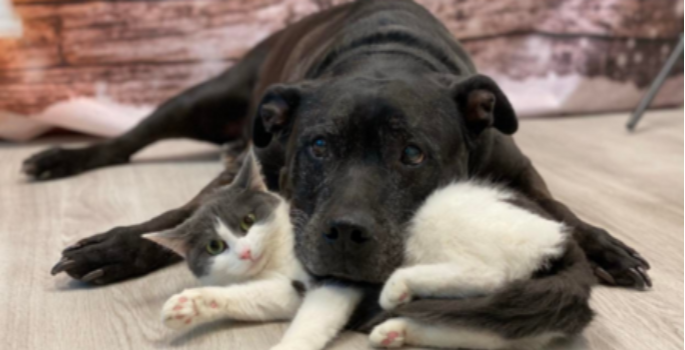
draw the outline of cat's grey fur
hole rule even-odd
[[[453,348],[469,346],[491,349],[519,346],[530,349],[546,345],[552,338],[577,334],[593,319],[588,302],[594,278],[581,251],[572,239],[567,239],[566,227],[545,217],[532,202],[507,190],[484,183],[462,182],[435,191],[416,213],[408,230],[405,245],[405,268],[396,271],[385,286],[379,302],[387,309],[370,334],[372,345],[393,347],[407,344]],[[164,321],[169,327],[182,328],[221,318],[249,320],[278,320],[295,318],[277,350],[320,350],[344,327],[362,298],[360,290],[355,287],[335,285],[316,286],[294,255],[292,226],[288,217],[289,207],[283,198],[267,190],[254,156],[249,152],[234,183],[219,190],[207,204],[176,230],[146,237],[184,254],[194,274],[206,283],[220,286],[187,290],[169,300],[163,310]],[[263,263],[258,270],[239,268],[240,259],[221,261],[206,252],[207,243],[213,239],[226,239],[227,233],[236,236],[226,240],[230,249],[244,249],[240,242],[257,236],[264,245],[257,254]],[[449,262],[460,261],[453,267],[471,266],[463,275],[455,275],[451,269],[431,270],[437,274],[403,275],[403,284],[420,283],[405,301],[390,297],[400,275],[416,265]],[[241,220],[248,214],[254,214],[255,224],[245,233],[241,233]],[[259,245],[253,241],[253,249]],[[407,303],[412,298],[420,299]]]
[[[143,236],[184,256],[191,271],[206,287],[189,289],[171,297],[165,304],[162,311],[163,322],[170,328],[182,329],[223,318],[252,321],[294,320],[282,340],[274,349],[283,350],[320,350],[344,327],[362,296],[359,290],[336,284],[315,283],[295,257],[293,232],[289,217],[289,205],[282,197],[267,190],[256,158],[250,150],[244,158],[236,160],[243,163],[235,180],[231,185],[218,189],[201,209],[176,229]],[[208,244],[213,241],[223,241],[226,249],[216,254],[209,254]],[[249,215],[255,220],[249,229],[241,227],[241,222]]]

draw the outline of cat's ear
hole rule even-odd
[[[173,229],[157,232],[142,235],[142,237],[165,247],[173,251],[185,259],[190,249],[190,245],[188,241],[188,236],[184,232],[182,228],[177,227]]]
[[[247,153],[240,170],[233,183],[236,186],[243,189],[248,189],[258,191],[267,191],[267,187],[264,179],[262,175],[261,166],[253,150],[251,148]]]

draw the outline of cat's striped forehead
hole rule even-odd
[[[222,219],[215,215],[214,220],[214,232],[219,238],[224,240],[229,243],[237,240],[242,237],[247,233],[241,230],[237,232],[228,227],[223,221]]]
[[[271,219],[281,199],[271,193],[247,190],[222,193],[220,197],[207,204],[203,209],[202,219],[205,221],[202,225],[211,227],[216,232],[221,231],[225,233],[230,233],[235,237],[240,237],[245,235],[245,230],[241,227],[246,217],[251,216],[255,223],[263,223]],[[217,226],[218,221],[221,225]]]

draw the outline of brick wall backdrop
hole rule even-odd
[[[0,110],[26,115],[38,114],[57,102],[80,96],[109,99],[123,104],[152,106],[230,66],[252,46],[270,33],[309,14],[345,1],[335,0],[136,0],[114,1],[92,0],[13,0],[15,11],[22,20],[24,31],[20,38],[0,38]],[[658,71],[683,30],[683,0],[417,0],[441,19],[472,55],[479,69],[500,82],[522,114],[553,114],[624,109],[631,108]],[[662,106],[682,103],[683,68],[682,59],[656,103]],[[597,100],[597,91],[606,94]]]

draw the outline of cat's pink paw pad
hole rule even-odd
[[[385,284],[381,293],[379,302],[382,308],[386,310],[391,310],[401,304],[411,301],[412,295],[407,285],[402,278],[393,275]]]
[[[193,323],[193,319],[200,315],[197,304],[201,299],[198,294],[192,297],[186,296],[186,292],[173,296],[166,302],[162,310],[162,322],[168,327],[174,329],[179,329],[184,328]]]
[[[407,292],[403,292],[405,293],[402,293],[398,299],[401,302],[405,302],[407,301],[409,297],[409,293]]]
[[[216,298],[216,296],[204,288],[196,288],[192,289],[188,289],[179,294],[172,296],[164,305],[162,311],[162,321],[168,327],[174,329],[181,329],[211,321],[221,314],[219,310],[222,307],[221,300]]]
[[[396,332],[392,331],[394,332],[389,332],[386,336],[386,338],[380,343],[384,346],[389,346],[401,335],[397,332]]]
[[[375,327],[372,331],[369,337],[372,346],[376,347],[391,348],[395,348],[402,347],[405,343],[406,334],[404,321],[401,319],[391,319]]]

